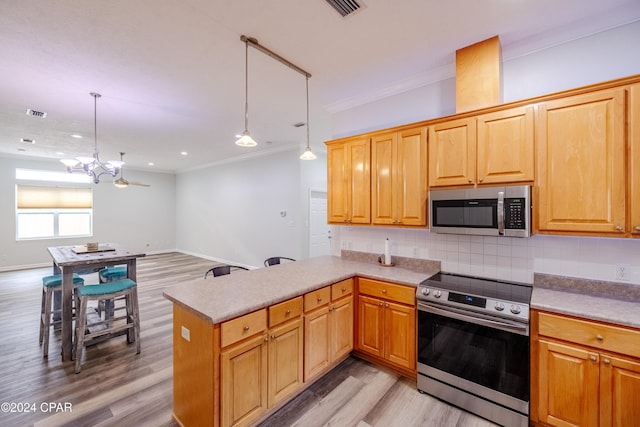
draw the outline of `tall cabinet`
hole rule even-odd
[[[630,211],[630,230],[633,237],[640,237],[640,83],[630,87],[629,140],[630,148],[629,181]]]
[[[625,88],[616,88],[544,102],[539,105],[537,122],[538,173],[537,177],[539,196],[537,209],[539,232],[581,232],[595,234],[625,234],[625,220],[626,171],[625,162]]]
[[[427,180],[427,128],[423,126],[413,128],[373,135],[371,142],[371,171],[372,177],[371,190],[372,224],[426,226]]]
[[[370,187],[371,182],[370,169],[370,139],[366,137],[358,137],[327,143],[328,206],[328,222],[340,224],[369,224],[371,220]]]

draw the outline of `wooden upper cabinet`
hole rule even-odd
[[[369,138],[354,138],[333,142],[327,145],[328,209],[328,223],[338,223],[369,224],[371,219],[370,209],[370,142]]]
[[[539,196],[537,202],[538,232],[574,232],[578,234],[623,235],[625,228],[625,191],[626,185],[625,160],[625,89],[612,89],[541,103],[538,110],[536,139],[538,171],[537,179]]]
[[[525,182],[534,180],[534,110],[532,106],[515,108],[478,116],[477,123],[477,184],[489,184],[511,182]]]
[[[630,87],[630,103],[629,126],[630,161],[629,168],[629,185],[630,207],[630,230],[633,237],[640,237],[640,83]]]
[[[372,224],[426,226],[427,172],[427,131],[425,126],[411,129],[374,135],[371,142],[371,172],[372,176],[371,185]]]
[[[476,118],[464,118],[436,124],[429,127],[429,186],[433,187],[463,185],[467,185],[475,183],[476,167]]]

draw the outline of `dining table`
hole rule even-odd
[[[73,274],[77,272],[82,273],[97,271],[101,268],[116,265],[127,265],[127,278],[136,281],[136,259],[146,256],[144,252],[128,249],[116,243],[105,243],[97,245],[97,248],[90,245],[60,246],[48,247],[47,249],[53,260],[53,273],[62,275],[61,308],[61,352],[63,361],[72,361],[73,331]]]

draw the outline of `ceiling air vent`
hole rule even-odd
[[[25,111],[27,115],[36,117],[40,118],[44,118],[48,115],[46,114],[48,113],[35,110],[29,108]]]
[[[355,12],[362,7],[360,4],[354,0],[325,0],[328,4],[332,6],[343,18]]]

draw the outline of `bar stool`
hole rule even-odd
[[[127,266],[113,266],[111,267],[106,267],[98,271],[100,283],[106,283],[122,279],[127,278]],[[103,300],[98,302],[98,314],[101,315],[104,310],[106,320],[114,315],[115,304],[115,300]]]
[[[50,327],[61,323],[61,320],[52,320],[52,316],[62,313],[62,309],[52,309],[53,299],[54,292],[62,290],[62,275],[50,275],[42,278],[43,285],[42,290],[41,308],[40,323],[39,342],[43,347],[43,357],[47,358],[48,354]],[[73,277],[73,282],[74,290],[79,286],[84,285],[84,279],[74,272]]]
[[[110,339],[126,331],[128,343],[136,341],[136,354],[140,353],[141,349],[140,342],[139,310],[138,306],[137,283],[129,279],[123,279],[112,282],[85,286],[77,288],[77,297],[79,301],[79,315],[76,321],[76,327],[73,353],[75,358],[75,373],[79,373],[81,369],[81,363],[83,348],[97,338]],[[111,300],[124,296],[126,303],[126,315],[96,322],[88,323],[87,307],[90,300]],[[126,322],[118,322],[122,320]]]

